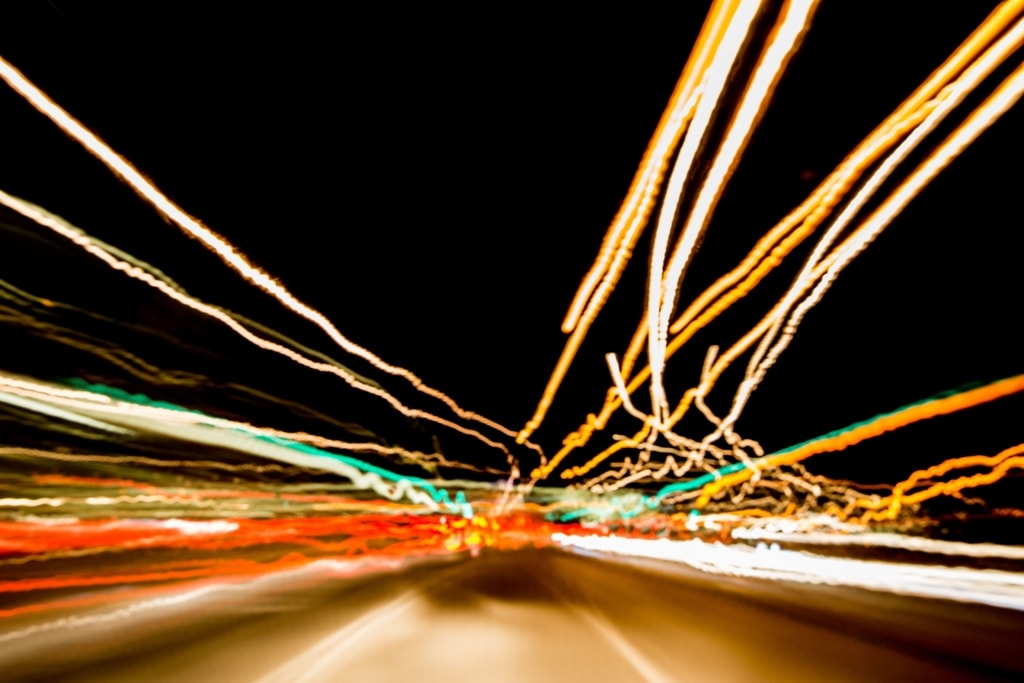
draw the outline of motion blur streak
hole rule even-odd
[[[1018,573],[943,567],[929,567],[910,564],[831,558],[783,550],[773,547],[726,546],[705,543],[699,540],[686,541],[650,540],[592,536],[580,537],[557,534],[552,538],[558,543],[587,550],[669,560],[686,564],[702,571],[720,574],[804,583],[848,586],[908,595],[990,605],[1020,611],[1024,610],[1024,576]]]
[[[659,309],[660,295],[648,294],[648,322],[638,328],[621,363],[625,393],[612,386],[599,415],[590,415],[580,429],[565,438],[564,445],[545,466],[535,469],[533,477],[548,476],[572,451],[586,444],[594,432],[603,429],[614,411],[623,405],[622,396],[635,392],[647,379],[652,379],[652,415],[634,436],[616,442],[582,464],[566,468],[561,475],[568,480],[588,473],[615,454],[627,449],[641,448],[636,468],[618,473],[608,472],[586,485],[590,486],[609,476],[635,475],[649,455],[642,447],[661,433],[673,442],[671,430],[695,402],[716,428],[702,440],[702,447],[723,436],[731,443],[741,438],[731,430],[754,389],[788,343],[800,320],[819,300],[838,274],[904,207],[944,167],[1019,98],[1017,78],[1012,75],[895,191],[875,213],[825,259],[826,250],[890,171],[977,85],[1021,46],[1024,20],[1019,20],[1024,4],[1015,0],[1000,5],[942,66],[938,69],[825,180],[813,194],[762,239],[740,265],[701,294],[669,329],[678,335],[667,346],[648,339],[650,362],[631,379],[626,380],[650,326],[651,311]],[[700,329],[755,286],[823,221],[865,170],[902,137],[906,137],[835,220],[785,298],[738,342],[720,356],[714,348],[700,386],[687,390],[670,416],[659,418],[663,390],[657,388],[664,362]],[[717,419],[703,405],[703,399],[727,367],[760,339],[761,345],[751,360],[745,380],[740,383],[729,415]],[[816,282],[814,290],[784,326],[788,333],[771,346],[793,304]],[[652,248],[652,267],[656,269],[668,242],[656,240]],[[670,308],[657,322],[663,334]],[[667,202],[682,192],[681,186],[668,191]],[[666,285],[665,291],[674,294],[678,281]],[[653,274],[648,280],[652,288],[661,280]],[[691,253],[695,235],[682,253]]]
[[[339,377],[350,386],[385,400],[395,410],[408,417],[425,419],[475,438],[489,446],[505,453],[512,468],[516,469],[514,458],[505,446],[472,429],[422,410],[407,407],[392,395],[378,386],[362,381],[339,365],[314,361],[295,351],[256,335],[223,310],[193,298],[167,278],[154,275],[145,265],[134,259],[130,262],[118,258],[117,251],[92,238],[59,217],[8,194],[0,191],[0,203],[73,242],[111,267],[159,291],[179,303],[219,321],[248,341],[262,349],[279,354],[302,366]]]
[[[841,450],[860,442],[913,423],[983,404],[1024,390],[1024,375],[1019,375],[989,385],[912,405],[841,431],[785,450],[765,458],[757,464],[757,469],[749,468],[727,474],[707,485],[696,503],[697,508],[706,505],[715,494],[727,487],[751,478],[760,469],[795,463],[818,453]],[[661,495],[668,493],[666,488]]]
[[[111,405],[96,406],[90,403],[54,397],[51,401],[58,402],[78,413],[95,413],[90,417],[103,417],[107,421],[152,433],[165,433],[172,437],[239,450],[295,465],[334,472],[349,479],[360,488],[371,488],[384,497],[394,500],[404,497],[433,509],[438,509],[438,502],[443,502],[454,512],[471,515],[471,511],[460,492],[453,501],[445,490],[436,490],[429,482],[417,477],[402,477],[385,470],[373,467],[354,459],[262,434],[260,429],[243,424],[221,421],[197,414],[138,405],[117,400]],[[46,397],[49,388],[41,386],[40,397]],[[0,402],[5,400],[4,394],[0,393]]]
[[[667,236],[676,220],[678,208],[670,198],[683,196],[686,178],[693,177],[696,146],[686,157],[686,166],[681,165],[689,140],[697,140],[696,136],[686,138],[669,182],[668,195],[660,210],[653,248],[654,257],[648,281],[647,319],[649,332],[648,359],[651,369],[651,400],[656,423],[662,425],[668,419],[669,409],[663,374],[670,319],[675,311],[678,291],[688,266],[705,231],[727,181],[760,118],[773,91],[801,36],[808,26],[817,3],[810,1],[786,2],[786,8],[753,73],[701,185],[693,205],[686,216],[681,233],[663,271],[662,264],[668,248]],[[673,181],[677,176],[678,187],[673,191]],[[665,234],[664,242],[659,242],[658,234]]]
[[[417,601],[422,600],[421,589],[415,588],[400,594],[392,600],[375,608],[327,637],[305,652],[287,662],[282,666],[259,679],[258,683],[305,683],[321,680],[329,676],[336,663],[332,661],[332,654],[357,649],[355,641],[374,628],[382,628],[387,629],[396,626],[395,622],[406,617],[408,612],[417,606]]]
[[[66,133],[81,144],[128,184],[160,213],[191,236],[198,239],[233,269],[254,285],[267,292],[287,308],[318,326],[344,350],[365,360],[380,370],[406,379],[418,390],[441,401],[461,418],[479,422],[508,436],[514,436],[515,432],[473,412],[462,408],[446,394],[424,384],[416,375],[405,369],[390,365],[366,349],[351,342],[324,316],[298,300],[279,282],[252,264],[230,244],[184,211],[162,193],[132,165],[71,116],[0,56],[0,77]]]
[[[32,674],[85,682],[216,680],[230,683],[254,681],[415,680],[448,681],[485,679],[499,683],[524,680],[661,681],[849,681],[880,680],[927,681],[1012,680],[1021,668],[1010,653],[1019,635],[1021,612],[973,603],[969,615],[947,602],[812,583],[755,580],[694,570],[685,564],[602,553],[603,559],[556,552],[528,551],[481,556],[477,561],[421,563],[406,570],[339,580],[345,573],[320,563],[216,590],[193,589],[175,598],[151,598],[100,617],[22,635],[0,651],[7,681],[25,681]],[[722,567],[745,570],[771,563],[773,552],[750,551],[761,558],[753,562],[720,552]],[[29,664],[48,644],[67,651],[68,664],[46,659]],[[95,645],[102,642],[113,655],[103,659]],[[980,633],[977,619],[988,625]]]

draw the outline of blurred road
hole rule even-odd
[[[665,563],[597,560],[551,550],[484,554],[480,557],[420,563],[402,571],[347,578],[304,572],[192,597],[158,610],[125,611],[121,618],[43,630],[0,643],[0,678],[4,681],[129,682],[228,682],[295,683],[319,681],[560,681],[759,681],[948,681],[1024,679],[1024,614],[1008,610],[845,589],[715,577]]]

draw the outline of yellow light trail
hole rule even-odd
[[[915,505],[940,495],[953,495],[965,489],[995,483],[1014,468],[1024,468],[1024,443],[1006,449],[994,456],[973,455],[949,459],[937,465],[917,471],[894,487],[891,495],[883,498],[864,498],[856,501],[843,512],[847,516],[856,508],[869,508],[859,520],[865,523],[895,519],[904,506]],[[961,477],[945,482],[936,482],[919,491],[907,493],[920,484],[928,484],[930,480],[946,474],[955,469],[963,469],[971,467],[988,467],[989,471]]]
[[[728,487],[757,478],[762,470],[796,463],[817,452],[840,449],[907,424],[993,400],[985,391],[1020,378],[904,410],[873,423],[787,452],[758,458],[755,466],[742,449],[726,450],[711,445],[720,438],[763,455],[758,444],[731,431],[758,384],[789,344],[805,315],[819,302],[843,269],[879,235],[922,189],[1024,94],[1024,64],[1010,75],[862,221],[858,214],[891,174],[958,104],[1024,44],[1024,0],[1007,0],[799,206],[763,237],[738,266],[710,287],[673,322],[680,285],[722,193],[816,7],[816,0],[789,0],[779,4],[777,17],[724,128],[716,121],[736,66],[767,4],[762,0],[716,0],[624,201],[561,326],[570,336],[533,416],[518,433],[460,407],[446,394],[425,385],[413,372],[391,365],[342,335],[332,323],[239,253],[232,245],[174,204],[135,168],[24,78],[15,68],[0,58],[0,77],[188,235],[195,237],[242,277],[321,330],[341,348],[443,403],[462,419],[476,421],[536,450],[542,457],[529,485],[553,473],[574,449],[586,444],[620,406],[641,422],[643,427],[580,465],[562,470],[563,480],[586,475],[618,451],[641,448],[635,463],[629,457],[617,472],[606,472],[587,484],[593,490],[610,491],[645,478],[682,477],[709,454],[720,462],[733,455],[749,466],[699,490],[698,508]],[[566,438],[550,462],[528,438],[539,427],[583,339],[618,280],[662,190],[669,161],[674,161],[655,226],[644,315],[621,360],[607,355],[612,384],[602,409]],[[193,297],[159,271],[91,237],[53,214],[1,192],[0,202],[64,237],[106,263],[195,311],[214,318],[251,343],[314,370],[338,376],[350,386],[383,399],[399,413],[449,427],[504,452],[516,478],[517,464],[505,445],[453,421],[405,405],[380,386],[307,349],[260,325]],[[843,208],[828,226],[789,289],[767,315],[722,354],[710,349],[699,385],[686,391],[673,410],[664,384],[665,362],[692,336],[760,282],[842,204]],[[993,466],[993,471],[907,493],[929,473],[944,473],[977,456],[952,460],[920,472],[897,486],[885,509],[871,508],[865,518],[895,515],[901,505],[968,487],[1019,466],[1016,452],[1005,451],[994,459],[970,463]],[[703,402],[727,367],[755,347],[728,413],[719,419]],[[372,444],[344,442],[314,435],[264,430],[263,434],[323,446],[427,460],[435,456]],[[12,379],[5,384],[11,394],[73,406],[90,415],[122,410],[122,406],[77,404],[95,399],[22,386]],[[703,440],[687,439],[671,431],[693,405],[715,426]],[[122,359],[95,348],[94,352],[133,371],[160,371],[129,353]],[[650,380],[650,415],[637,408],[629,396]],[[661,463],[648,462],[662,436],[676,449]],[[713,124],[722,130],[719,141],[705,139]],[[647,366],[631,374],[646,346]],[[698,160],[707,171],[694,177]],[[511,494],[511,478],[499,508]],[[873,507],[859,498],[851,505]],[[173,423],[181,414],[159,419]]]
[[[697,331],[752,288],[821,223],[861,174],[908,133],[920,140],[925,131],[913,135],[939,107],[948,108],[971,89],[1020,45],[1020,22],[1007,34],[1007,26],[1021,14],[1024,2],[1012,0],[1003,4],[882,124],[819,186],[815,193],[768,233],[742,263],[701,295],[669,329],[679,334],[666,346],[664,358],[670,357]],[[913,188],[886,203],[888,216],[884,221],[876,211],[874,229],[883,228],[918,190],[1013,102],[1004,87],[1000,96],[1005,102],[992,104],[985,112],[978,111],[960,129],[960,140],[948,140],[939,148],[944,151],[928,169],[917,169]],[[679,421],[693,401],[705,396],[723,370],[767,331],[769,322],[781,320],[782,307],[776,306],[771,313],[720,358],[698,387],[687,391],[667,421],[668,429]],[[563,447],[547,465],[534,471],[534,477],[545,477],[573,450],[585,444],[594,432],[603,429],[611,415],[622,405],[621,392],[612,387],[599,414],[589,416],[583,425],[564,440]],[[634,448],[649,440],[652,425],[646,424],[633,437],[619,441],[581,465],[562,472],[563,479],[583,475],[614,454],[628,448]],[[865,230],[858,241],[848,240],[812,271],[811,283],[838,272],[839,253],[852,257],[870,241]],[[627,375],[646,335],[646,324],[641,323],[622,362],[623,375]],[[626,394],[631,394],[652,376],[650,364],[626,383]],[[934,116],[928,130],[940,117]]]
[[[648,362],[651,368],[651,401],[656,424],[662,425],[669,414],[667,394],[662,382],[670,319],[676,307],[676,297],[685,272],[707,227],[719,199],[788,62],[810,22],[816,3],[810,0],[794,0],[787,3],[762,53],[702,183],[693,205],[683,222],[682,232],[663,271],[662,267],[668,248],[668,237],[677,221],[678,205],[686,184],[693,174],[697,148],[701,141],[695,136],[687,136],[666,190],[666,196],[659,215],[648,282],[647,320],[648,334]],[[706,101],[709,118],[714,101],[702,98],[697,117]],[[727,70],[723,69],[723,85]],[[686,148],[693,141],[692,151]]]
[[[882,163],[869,177],[826,231],[782,301],[780,310],[749,362],[745,378],[738,389],[729,413],[715,433],[716,437],[738,418],[751,394],[791,341],[806,313],[820,301],[837,276],[905,207],[914,196],[1016,101],[1021,91],[1016,75],[1010,77],[946,140],[930,155],[927,161],[910,176],[857,231],[859,237],[832,255],[832,264],[819,276],[814,275],[815,268],[823,259],[824,253],[891,173],[935,127],[1004,61],[1024,44],[1024,19],[1021,19],[953,83],[944,89],[926,118]],[[812,292],[797,306],[797,300],[810,289],[815,281]]]

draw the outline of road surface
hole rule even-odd
[[[716,681],[951,681],[1024,679],[1024,614],[1010,610],[849,589],[719,577],[661,562],[596,559],[553,550],[533,550],[419,563],[403,570],[347,578],[315,569],[222,590],[204,591],[160,608],[125,610],[115,619],[86,617],[0,641],[0,678],[5,681],[118,682],[200,682],[437,681]]]

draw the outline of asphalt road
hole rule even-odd
[[[124,609],[117,618],[73,621],[0,642],[0,678],[5,681],[201,682],[430,681],[913,681],[1024,680],[1024,613],[983,606],[912,598],[858,590],[717,577],[659,562],[605,561],[551,550],[484,554],[480,557],[420,563],[402,570],[348,578],[320,569],[267,578],[240,587],[196,592],[157,609]]]

